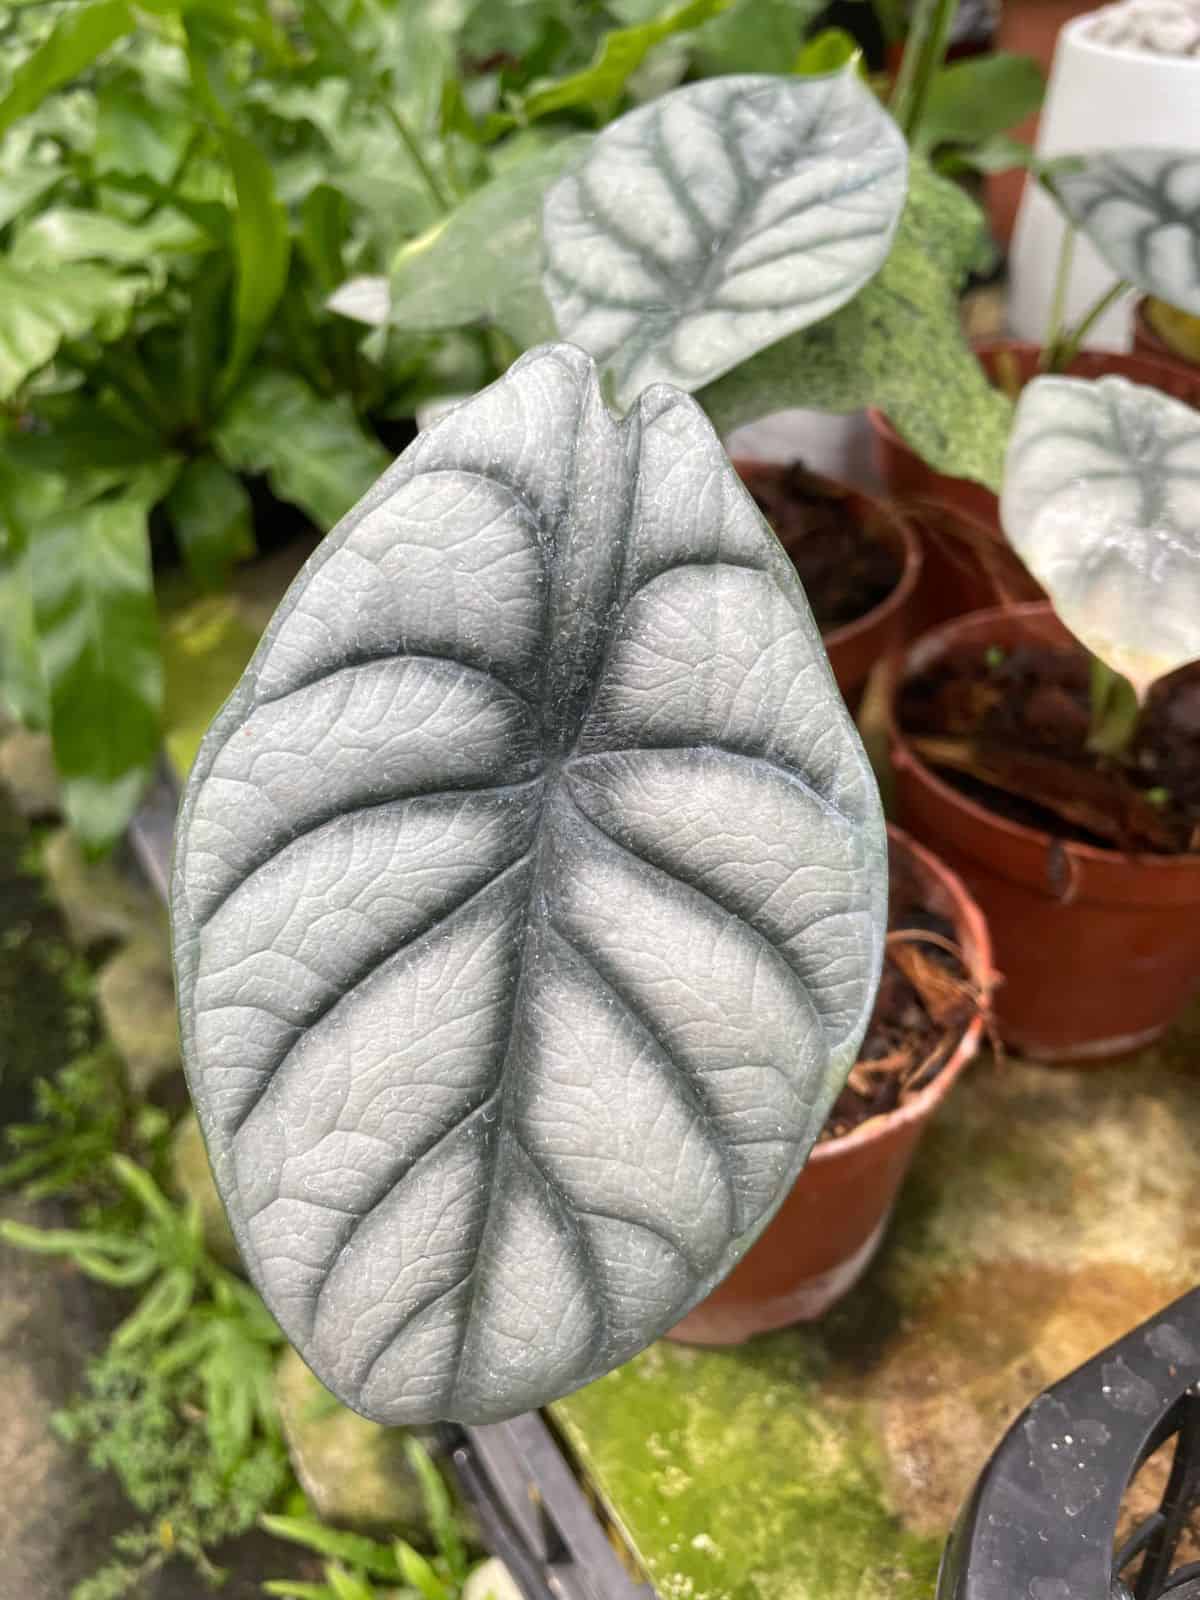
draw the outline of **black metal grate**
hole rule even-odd
[[[1192,1510],[1200,1501],[1200,1290],[1194,1290],[1039,1396],[1012,1426],[982,1474],[946,1548],[938,1584],[938,1600],[1160,1600],[1200,1600],[1200,1563],[1174,1564]],[[1116,1532],[1126,1491],[1145,1461],[1175,1440],[1169,1480],[1158,1508],[1116,1549]]]

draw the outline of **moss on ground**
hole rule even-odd
[[[824,1401],[821,1382],[829,1362],[819,1334],[789,1332],[760,1340],[748,1351],[702,1351],[662,1344],[555,1408],[555,1416],[575,1453],[592,1475],[665,1600],[831,1600],[842,1595],[871,1600],[926,1600],[932,1590],[939,1553],[938,1542],[905,1532],[886,1504],[882,1457],[863,1416],[851,1406]]]

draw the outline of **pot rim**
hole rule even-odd
[[[983,1006],[977,1007],[953,1052],[936,1076],[903,1105],[889,1112],[870,1117],[848,1133],[814,1145],[805,1168],[832,1161],[850,1152],[891,1137],[901,1126],[925,1120],[943,1100],[979,1049],[985,1021]],[[886,824],[889,847],[910,856],[922,874],[935,879],[953,903],[956,940],[961,949],[968,974],[986,998],[996,980],[990,936],[984,914],[960,878],[939,857],[893,823]]]
[[[1171,855],[1110,850],[1059,836],[1011,819],[969,797],[943,779],[918,756],[899,722],[897,709],[900,685],[930,660],[938,658],[964,627],[978,625],[985,619],[992,621],[1051,620],[1061,629],[1066,642],[1072,637],[1047,600],[985,608],[939,623],[911,642],[895,665],[887,697],[886,718],[893,763],[900,762],[920,771],[922,780],[946,802],[982,824],[1021,843],[1045,851],[1056,849],[1084,864],[1093,864],[1102,869],[1118,864],[1136,865],[1140,869],[1163,873],[1200,870],[1200,853]]]
[[[1122,351],[1086,349],[1078,353],[1083,356],[1109,359],[1118,363],[1134,362],[1140,367],[1148,368],[1152,385],[1160,373],[1165,382],[1177,387],[1179,376],[1178,366],[1169,358],[1139,350]],[[1007,353],[1016,355],[1029,354],[1040,355],[1044,347],[1040,342],[1004,336],[973,340],[970,347],[979,358]],[[881,408],[869,405],[865,410],[872,431],[913,454],[917,453],[899,433]],[[1200,369],[1197,369],[1197,403],[1200,404]],[[1083,21],[1095,13],[1089,13],[1076,20]],[[978,484],[982,491],[987,485]]]
[[[1200,58],[1167,54],[1124,46],[1115,46],[1089,36],[1088,25],[1094,21],[1097,11],[1093,9],[1071,19],[1061,27],[1059,37],[1067,40],[1076,49],[1114,60],[1128,61],[1132,59],[1147,66],[1152,63],[1166,67],[1170,71],[1200,69]]]
[[[909,520],[895,503],[867,492],[850,483],[823,473],[810,473],[816,481],[836,488],[842,497],[870,508],[871,515],[886,533],[888,543],[901,560],[901,573],[895,585],[882,600],[859,616],[820,636],[827,653],[834,648],[850,644],[889,621],[910,602],[920,578],[922,559],[920,543]],[[744,468],[749,472],[784,468],[784,463],[740,455],[731,460],[740,477]]]

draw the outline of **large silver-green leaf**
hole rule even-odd
[[[958,292],[973,261],[979,257],[983,215],[958,185],[933,173],[925,161],[913,158],[907,203],[892,252],[876,278],[848,305],[824,322],[771,346],[701,392],[699,399],[721,434],[776,411],[797,407],[849,413],[871,405],[879,407],[910,445],[938,471],[983,482],[998,493],[1012,416],[1012,402],[990,384],[962,332]]]
[[[1001,503],[1002,522],[1009,541],[1047,591],[1062,621],[1100,660],[1129,679],[1140,697],[1158,677],[1200,657],[1200,413],[1156,390],[1110,376],[1095,382],[1058,378],[1039,378],[1025,388],[1018,406]]]
[[[316,553],[291,590],[194,764],[178,831],[173,910],[185,1061],[216,1174],[248,1267],[276,1317],[324,1382],[348,1403],[385,1422],[509,1416],[601,1375],[672,1324],[735,1263],[788,1191],[854,1058],[871,1005],[885,925],[885,862],[878,794],[795,576],[693,401],[658,387],[620,424],[605,409],[592,363],[570,346],[544,346],[420,436]]]
[[[1053,182],[1056,195],[1073,222],[1085,232],[1118,277],[1184,311],[1200,315],[1200,152],[1195,150],[1133,149],[1098,153],[1075,158],[1072,166],[1056,171]]]
[[[547,266],[545,284],[560,332],[613,370],[618,401],[628,407],[647,384],[663,379],[693,391],[765,347],[831,314],[857,293],[886,260],[904,203],[908,155],[900,132],[853,70],[829,76],[791,79],[742,74],[689,85],[620,118],[597,137],[585,162],[549,190],[543,222]]]

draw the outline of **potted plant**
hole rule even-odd
[[[1200,154],[1195,109],[1200,89],[1200,58],[1195,51],[1195,29],[1185,9],[1160,0],[1128,0],[1073,19],[1059,33],[1037,144],[1038,160],[1047,163],[1082,152],[1137,149],[1153,145]],[[1058,295],[1058,259],[1066,228],[1052,196],[1042,185],[1026,185],[1011,256],[1013,330],[1024,340],[1040,340]],[[1067,317],[1077,320],[1108,288],[1109,264],[1090,238],[1080,242],[1072,281],[1066,292]],[[1129,306],[1110,301],[1093,326],[1093,336],[1102,347],[1129,348]]]
[[[1131,354],[1083,349],[1082,342],[1105,308],[1135,287],[1183,315],[1200,304],[1200,278],[1195,263],[1200,217],[1190,198],[1200,166],[1200,155],[1178,150],[1138,149],[1065,159],[1043,177],[1068,222],[1059,267],[1060,292],[1043,347],[1006,339],[977,345],[978,360],[991,381],[1015,398],[1039,372],[1065,372],[1084,379],[1116,374],[1200,407],[1200,371],[1139,350]],[[961,610],[1014,598],[1037,598],[1037,591],[1012,580],[1011,566],[997,550],[1003,545],[995,484],[935,474],[901,439],[884,415],[872,412],[880,471],[896,493],[932,500],[943,507],[942,517],[956,528],[965,567],[975,566]],[[1062,324],[1066,289],[1071,279],[1077,233],[1087,239],[1115,277],[1073,326]]]
[[[987,1019],[993,977],[988,929],[976,902],[944,863],[897,828],[889,827],[889,925],[882,980],[859,1058],[804,1169],[771,1224],[730,1274],[668,1336],[684,1342],[715,1345],[733,1344],[770,1329],[820,1317],[856,1284],[879,1247],[902,1183],[925,1128],[977,1051]]]
[[[1200,981],[1200,821],[1196,731],[1200,686],[1200,509],[1196,492],[1200,423],[1196,412],[1157,391],[1111,377],[1095,381],[1042,377],[1023,391],[1006,470],[1002,509],[1008,540],[1045,589],[1048,602],[966,616],[934,630],[912,645],[893,692],[892,727],[898,817],[919,838],[931,839],[978,897],[989,922],[1004,983],[995,1000],[998,1028],[1008,1041],[1044,1059],[1087,1059],[1119,1053],[1156,1037],[1171,1023]]]
[[[889,503],[825,477],[808,472],[798,460],[789,465],[736,458],[733,463],[797,570],[819,628],[836,682],[852,714],[857,712],[871,671],[906,640],[922,562],[921,547],[909,522]]]

